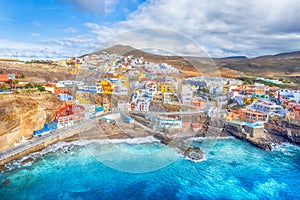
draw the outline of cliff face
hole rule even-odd
[[[300,145],[300,124],[295,124],[289,123],[281,119],[277,118],[273,118],[268,121],[269,122],[264,124],[265,134],[266,135],[262,138],[252,138],[248,135],[244,133],[243,132],[241,127],[237,125],[233,125],[227,124],[226,127],[226,131],[240,139],[250,142],[253,145],[266,150],[271,150],[272,148],[272,144],[279,144],[288,142],[296,145]]]
[[[64,106],[64,103],[52,94],[46,93],[36,93],[34,94],[16,94],[0,95],[0,151],[6,150],[14,145],[14,143],[19,142],[21,138],[28,138],[33,136],[33,131],[43,128],[44,123],[51,121],[55,115],[55,111]]]
[[[290,142],[291,143],[298,145],[300,145],[300,125],[288,123],[288,122],[280,120],[281,119],[273,119],[269,121],[269,122],[265,124],[265,128],[268,132],[267,136],[270,141],[274,143]]]

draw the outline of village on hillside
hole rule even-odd
[[[63,80],[53,83],[34,83],[29,81],[25,74],[13,74],[0,72],[0,94],[4,95],[12,93],[48,92],[52,93],[62,101],[66,102],[64,107],[58,110],[52,120],[46,123],[42,129],[32,131],[35,137],[67,127],[71,127],[78,122],[98,117],[107,124],[131,124],[143,117],[142,124],[156,131],[181,132],[191,131],[195,132],[200,131],[202,127],[200,122],[193,120],[183,120],[183,114],[195,114],[203,112],[210,113],[216,111],[218,116],[224,119],[225,123],[243,127],[243,133],[245,137],[258,138],[263,138],[265,134],[264,124],[272,117],[278,117],[295,124],[300,123],[300,91],[291,90],[280,87],[284,84],[282,80],[277,80],[264,78],[248,79],[232,79],[220,77],[208,77],[204,76],[192,77],[185,77],[181,71],[165,63],[145,62],[143,58],[135,58],[131,56],[122,56],[104,53],[100,55],[88,55],[78,58],[73,58],[50,63],[71,69],[77,77],[73,80]],[[216,113],[209,115],[214,118]],[[11,62],[20,62],[13,59]]]

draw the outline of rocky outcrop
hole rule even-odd
[[[37,93],[31,94],[12,94],[0,95],[0,151],[5,150],[14,146],[14,144],[20,142],[21,138],[29,138],[33,136],[33,131],[43,128],[44,124],[52,120],[55,115],[55,111],[64,106],[64,103],[62,102],[56,97],[52,94],[35,92]]]
[[[227,132],[228,132],[232,135],[240,139],[248,142],[252,144],[253,145],[266,150],[271,150],[272,148],[272,144],[291,143],[291,144],[300,145],[300,125],[291,123],[279,118],[273,118],[268,121],[268,122],[264,124],[265,132],[265,136],[262,138],[251,138],[250,136],[243,132],[242,127],[238,125],[228,124],[227,124],[225,128]]]
[[[269,150],[269,152],[272,148],[272,142],[264,138],[251,138],[250,136],[243,132],[242,128],[240,125],[226,124],[225,129],[227,132],[236,137],[244,141],[248,142],[254,146],[265,150]]]
[[[175,138],[175,139],[170,136],[166,134],[160,133],[158,133],[153,136],[157,139],[161,141],[160,142],[171,147],[178,149],[179,152],[187,159],[195,162],[199,162],[205,159],[205,154],[203,150],[198,147],[191,146],[184,138]]]
[[[205,154],[203,150],[202,150],[198,147],[187,147],[189,148],[184,151],[184,156],[188,159],[192,161],[196,162],[203,161],[201,160],[205,159]]]
[[[269,122],[265,124],[265,128],[267,132],[267,139],[272,142],[275,143],[279,143],[288,142],[296,145],[300,145],[300,124],[296,124],[290,123],[284,120],[278,118],[274,118],[274,119],[269,120]]]
[[[156,133],[154,136],[155,138],[159,140],[162,144],[168,145],[172,140],[172,139],[161,133]]]

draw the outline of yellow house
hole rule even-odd
[[[74,67],[79,68],[82,66],[78,63],[77,62],[74,66]]]
[[[223,95],[226,95],[229,91],[230,85],[225,85],[223,88]]]
[[[59,65],[63,66],[67,66],[67,62],[64,60],[60,60]]]
[[[246,105],[249,105],[253,103],[253,102],[257,102],[260,100],[258,98],[254,97],[246,97],[248,98],[244,98],[244,100],[243,100]]]
[[[108,103],[104,104],[103,103],[104,111],[104,112],[108,112],[110,109],[110,104]]]
[[[168,92],[175,93],[175,86],[173,84],[167,83],[159,83],[158,85],[158,89],[157,87],[158,92]]]
[[[76,101],[77,100],[82,104],[91,104],[90,100],[87,98],[83,98],[77,95],[76,97]]]
[[[101,81],[103,90],[105,94],[112,94],[113,92],[113,87],[111,82],[107,80],[103,80]]]

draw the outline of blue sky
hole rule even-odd
[[[0,37],[14,40],[17,39],[23,41],[36,41],[36,36],[49,37],[58,37],[71,35],[75,33],[82,33],[86,32],[88,28],[83,24],[88,23],[94,23],[106,25],[111,23],[115,23],[122,20],[125,20],[128,14],[137,8],[137,6],[143,1],[131,1],[131,0],[119,2],[112,6],[111,10],[106,9],[106,11],[101,9],[100,7],[99,12],[87,10],[72,2],[72,0],[26,0],[26,2],[21,0],[1,0],[0,15],[1,28]],[[103,6],[104,8],[106,2],[103,0],[99,2],[99,7]]]
[[[250,57],[268,54],[300,50],[300,23],[298,23],[300,6],[297,0],[255,0],[251,1],[241,0],[201,0],[197,1],[191,0],[150,0],[146,1],[134,0],[8,0],[0,0],[0,57],[14,57],[17,52],[18,57],[39,58],[56,58],[70,56],[76,56],[98,50],[109,37],[124,38],[119,42],[125,44],[125,39],[129,45],[140,47],[145,43],[144,47],[158,47],[173,50],[179,53],[191,51],[196,47],[189,42],[194,41],[214,57],[222,57],[236,55],[245,55]],[[160,34],[165,30],[174,31],[174,35],[181,34],[191,39],[185,43],[181,41],[172,41],[164,34]],[[162,30],[146,33],[146,36],[141,35],[141,31],[134,30],[148,27]],[[133,32],[126,38],[119,36],[129,31]],[[159,34],[164,38],[157,38]],[[160,45],[167,44],[166,48]]]

